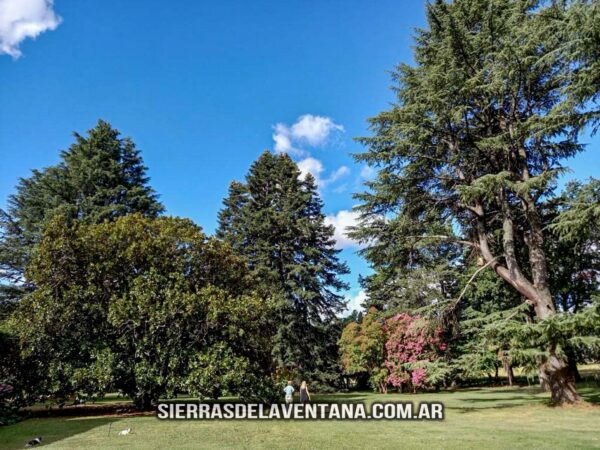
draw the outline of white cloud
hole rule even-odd
[[[329,137],[332,132],[337,131],[344,132],[344,127],[334,123],[330,117],[316,116],[310,114],[306,114],[298,118],[297,122],[291,126],[291,135],[299,141],[307,143],[312,146],[316,146],[324,143]]]
[[[297,164],[301,174],[300,176],[303,180],[309,172],[317,181],[317,186],[322,182],[320,177],[322,172],[324,171],[324,167],[321,161],[312,157],[308,157],[304,159],[297,162]]]
[[[354,310],[362,311],[365,309],[360,305],[367,300],[367,295],[365,291],[361,289],[356,295],[352,296],[346,296],[346,313],[349,314]]]
[[[323,178],[322,175],[325,169],[321,161],[310,156],[297,162],[298,167],[301,173],[300,178],[304,179],[309,172],[315,179],[318,188],[322,188],[331,183],[336,181],[350,173],[350,169],[346,166],[341,166],[330,174],[327,178]]]
[[[290,132],[288,127],[285,125],[280,123],[274,126],[275,131],[272,137],[275,143],[274,148],[276,152],[281,153],[298,154],[303,152],[298,149],[295,149],[292,145]]]
[[[358,243],[347,236],[348,227],[354,226],[358,224],[359,215],[357,212],[349,210],[340,210],[337,214],[326,216],[325,221],[326,225],[332,225],[335,229],[334,238],[336,241],[336,248],[346,248],[360,245]]]
[[[61,18],[53,12],[53,0],[0,0],[0,54],[7,54],[16,59],[23,55],[19,48],[20,43],[27,38],[35,38],[40,34],[48,30],[55,30],[61,22]]]
[[[280,153],[287,153],[297,155],[304,155],[307,153],[300,147],[303,145],[314,147],[325,144],[334,132],[344,132],[344,126],[334,123],[332,119],[328,117],[306,114],[299,117],[293,125],[289,126],[282,123],[277,123],[274,127],[273,139],[275,143],[274,150]]]

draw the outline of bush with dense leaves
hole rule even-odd
[[[132,215],[96,225],[89,225],[58,218],[49,224],[27,274],[37,284],[37,289],[22,301],[10,322],[19,342],[24,362],[36,368],[40,378],[30,385],[30,391],[60,399],[100,397],[113,389],[133,399],[138,407],[147,408],[161,397],[169,396],[186,389],[203,395],[223,392],[248,394],[252,387],[233,382],[231,371],[214,371],[209,367],[210,377],[198,375],[207,358],[218,350],[233,363],[239,379],[254,377],[258,380],[267,379],[271,370],[270,341],[270,300],[254,295],[245,262],[220,241],[207,237],[191,221],[165,217],[156,219]]]

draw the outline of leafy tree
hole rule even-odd
[[[274,354],[278,366],[316,381],[322,380],[338,370],[335,352],[327,350],[334,346],[340,332],[328,325],[342,306],[342,298],[337,292],[347,286],[337,277],[348,272],[346,265],[340,262],[334,244],[332,227],[325,225],[322,204],[317,192],[314,179],[310,174],[302,179],[299,169],[288,155],[276,155],[265,151],[251,167],[244,183],[234,182],[220,214],[217,235],[230,244],[236,252],[247,258],[254,275],[268,292],[277,293],[281,301],[274,320],[276,331]],[[332,344],[324,346],[323,341]]]
[[[466,381],[470,379],[485,376],[491,377],[502,365],[509,379],[509,385],[513,383],[512,361],[510,357],[510,346],[508,342],[489,340],[484,330],[486,325],[506,316],[503,312],[510,311],[523,304],[521,296],[492,271],[483,269],[472,263],[465,267],[464,275],[460,278],[461,294],[460,301],[454,304],[453,314],[455,322],[451,323],[452,334],[451,339],[452,345],[447,352],[456,381]]]
[[[75,132],[75,142],[65,151],[61,152],[61,161],[55,166],[33,171],[31,176],[20,180],[15,193],[8,198],[8,211],[0,211],[0,279],[4,301],[17,300],[31,284],[24,275],[24,271],[48,221],[57,213],[89,223],[99,223],[132,213],[139,213],[153,218],[163,211],[163,206],[158,202],[156,193],[148,184],[148,177],[139,151],[131,139],[120,137],[120,132],[101,120],[85,137]]]
[[[591,178],[588,183],[570,182],[562,196],[558,199],[559,207],[557,208],[558,214],[553,220],[550,226],[555,233],[559,238],[572,244],[578,242],[589,245],[593,245],[600,240],[600,180]]]
[[[571,81],[567,89],[569,100],[578,105],[582,106],[585,113],[583,120],[592,122],[595,131],[600,124],[600,26],[600,3],[596,0],[575,0],[570,3],[566,19],[560,28],[556,37],[562,44],[561,51],[572,66]]]
[[[132,398],[138,407],[147,408],[160,397],[185,388],[197,393],[219,395],[231,388],[235,393],[238,386],[227,380],[227,374],[216,372],[208,379],[196,375],[203,361],[218,350],[237,362],[241,378],[248,376],[257,381],[253,388],[262,389],[260,383],[268,383],[270,357],[266,343],[271,339],[264,318],[269,316],[269,302],[253,295],[245,263],[225,245],[207,237],[188,220],[165,218],[153,219],[134,214],[96,225],[87,225],[58,215],[48,225],[27,273],[38,288],[23,299],[10,320],[11,326],[19,340],[22,356],[27,365],[36,368],[38,379],[31,394],[43,394],[64,399],[74,395],[80,398],[101,396],[113,388]],[[241,393],[249,396],[251,387],[245,386]]]
[[[460,1],[436,1],[427,8],[428,28],[416,32],[414,66],[400,65],[395,72],[397,104],[370,121],[375,136],[362,139],[369,149],[356,158],[379,168],[378,177],[368,184],[369,191],[358,195],[363,221],[353,236],[366,242],[376,242],[375,249],[367,255],[377,270],[384,265],[393,266],[394,256],[418,247],[436,254],[449,244],[467,246],[480,256],[485,267],[489,267],[533,307],[536,321],[550,320],[556,314],[546,249],[547,231],[544,227],[541,203],[551,194],[555,179],[562,171],[561,161],[582,151],[576,134],[586,122],[585,103],[576,103],[568,95],[576,58],[565,48],[563,31],[568,25],[568,4],[513,0],[492,0],[481,2]],[[560,343],[549,335],[536,354],[541,385],[551,392],[553,403],[574,402],[579,398]]]
[[[547,221],[551,230],[547,244],[550,270],[553,275],[551,282],[557,308],[562,311],[576,313],[581,311],[592,304],[592,298],[600,292],[600,210],[600,180],[591,179],[588,183],[570,182],[563,193],[548,205]],[[574,373],[577,380],[581,379],[577,366],[578,359],[580,363],[593,354],[580,346],[578,353],[572,346],[566,346],[565,351],[568,358],[569,366]]]
[[[339,342],[341,363],[347,375],[358,378],[366,374],[372,387],[382,393],[387,393],[388,385],[397,387],[412,386],[414,390],[429,385],[436,385],[443,381],[448,373],[448,366],[439,358],[447,347],[442,338],[442,330],[432,322],[420,317],[402,313],[391,315],[379,311],[371,306],[361,323],[351,322],[343,329]]]
[[[360,377],[365,373],[373,389],[386,394],[387,390],[389,372],[385,364],[385,345],[386,341],[385,320],[383,316],[375,307],[371,307],[363,318],[362,323],[352,322],[346,325],[341,334],[339,341],[340,357],[343,368],[348,375],[354,377]]]
[[[0,426],[17,422],[20,417],[18,413],[20,407],[24,405],[21,393],[26,376],[24,376],[26,373],[19,357],[19,350],[15,338],[7,331],[5,326],[0,326],[0,361],[3,361],[0,365]]]

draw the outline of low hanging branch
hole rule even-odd
[[[458,239],[452,236],[444,235],[413,235],[411,236],[405,236],[408,238],[418,239],[422,240],[429,239],[438,239],[450,241],[459,244],[465,245],[476,248],[480,248],[478,244],[470,241]]]
[[[472,282],[473,282],[477,275],[493,263],[498,259],[498,256],[492,259],[484,265],[475,271],[466,284],[460,294],[457,300],[453,303],[452,308],[453,309],[455,308],[462,299],[468,288]]]

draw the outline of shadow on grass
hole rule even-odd
[[[498,401],[507,402],[511,402],[508,404],[521,404],[526,403],[543,401],[544,399],[539,397],[529,396],[516,396],[512,397],[492,398],[467,398],[461,399],[461,401],[474,403],[491,402],[500,402]]]
[[[600,405],[600,389],[598,388],[579,388],[578,390],[580,395],[586,402],[598,405]]]
[[[95,418],[86,418],[66,420],[38,419],[33,419],[25,420],[16,424],[3,427],[0,431],[0,448],[8,450],[11,449],[22,449],[28,441],[36,437],[42,437],[42,446],[61,441],[76,435],[84,433],[98,427],[105,427],[108,435],[110,423],[120,420],[114,417],[97,417]],[[110,432],[115,433],[119,431],[113,428]]]

